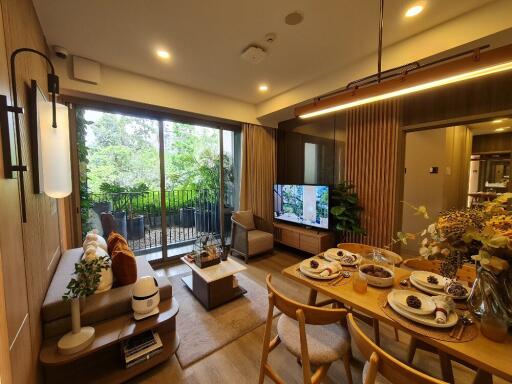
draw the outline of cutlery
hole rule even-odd
[[[450,337],[454,337],[455,336],[455,332],[459,325],[460,324],[462,323],[462,318],[459,318],[459,319],[455,325],[452,329],[449,335]]]
[[[344,278],[344,274],[342,273],[340,273],[340,276],[339,276],[330,282],[329,281],[329,285],[333,286],[335,285]]]
[[[471,316],[469,312],[470,311],[465,311],[462,316],[461,321],[462,319],[462,325],[456,337],[457,340],[460,340],[464,331],[465,327],[474,323],[474,321]]]

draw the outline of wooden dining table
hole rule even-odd
[[[314,294],[320,293],[366,315],[383,322],[412,335],[416,338],[428,344],[442,352],[468,363],[478,369],[474,384],[492,383],[492,374],[512,382],[512,337],[509,333],[503,343],[494,342],[479,333],[473,340],[465,342],[451,342],[434,339],[414,332],[401,326],[385,314],[378,301],[383,292],[388,291],[392,288],[376,288],[369,285],[366,293],[358,293],[354,291],[352,282],[330,285],[325,281],[312,279],[305,276],[299,271],[300,262],[283,270],[282,274],[310,288]],[[395,276],[393,288],[400,288],[399,282],[403,279],[408,278],[412,271],[401,268],[395,267]]]

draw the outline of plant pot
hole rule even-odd
[[[70,355],[78,352],[88,347],[94,341],[95,331],[93,327],[81,327],[80,318],[80,298],[73,298],[71,301],[71,314],[72,330],[63,336],[61,338],[58,343],[58,350],[61,354]]]
[[[114,218],[116,229],[117,232],[121,234],[124,238],[127,238],[127,221],[126,212],[124,211],[117,211],[112,213]]]
[[[178,211],[171,211],[167,212],[167,224],[169,228],[170,228],[181,225],[180,224],[180,212]]]
[[[98,214],[99,215],[104,212],[107,213],[112,211],[112,203],[109,201],[99,201],[101,202],[96,202],[92,204],[92,210]]]
[[[127,229],[128,239],[131,240],[136,240],[140,239],[144,237],[144,216],[142,215],[138,215],[127,219]]]
[[[195,219],[194,215],[195,211],[195,208],[181,208],[180,211],[180,226],[183,227],[193,227],[195,224]]]

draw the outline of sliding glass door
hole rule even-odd
[[[78,107],[77,112],[77,135],[80,181],[80,208],[83,234],[93,228],[101,229],[100,212],[113,212],[119,232],[125,235],[130,245],[137,255],[144,255],[149,261],[157,261],[181,255],[189,251],[197,237],[202,234],[209,234],[229,245],[231,213],[238,208],[240,164],[240,132],[236,130],[226,130],[221,127],[191,124],[159,118],[145,118]]]

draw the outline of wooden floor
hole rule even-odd
[[[258,383],[259,367],[264,325],[245,335],[209,356],[185,369],[181,369],[180,365],[175,357],[134,380],[133,383],[189,383],[193,384],[216,383]],[[306,300],[308,292],[306,288],[286,278],[280,274],[281,270],[301,260],[304,256],[288,250],[278,249],[274,254],[253,259],[249,262],[248,269],[242,273],[249,276],[264,287],[267,273],[273,274],[273,281],[278,289],[290,297],[303,302]],[[294,358],[281,343],[270,355],[270,362],[287,383],[301,383],[301,369]],[[403,360],[405,356],[408,336],[400,331],[400,342],[394,341],[392,328],[381,324],[381,341],[383,348]],[[414,365],[418,368],[432,375],[440,377],[439,363],[435,356],[426,352],[418,351],[415,358]],[[342,362],[336,362],[329,370],[324,383],[347,383]],[[456,383],[471,384],[475,372],[453,363]],[[177,264],[172,266],[159,269],[157,273],[169,276],[180,274],[189,270],[185,264]],[[355,358],[352,364],[352,372],[355,383],[361,383],[362,363],[357,360],[358,355],[355,351]],[[502,384],[508,382],[495,378],[494,384]],[[371,330],[362,324],[361,327],[371,334]],[[264,383],[272,383],[268,377]]]

